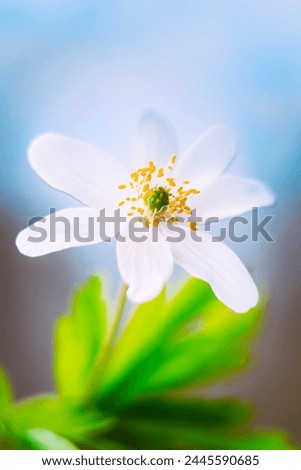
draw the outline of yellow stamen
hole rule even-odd
[[[164,169],[163,168],[159,168],[158,172],[157,173],[157,177],[160,178],[164,176]]]
[[[172,170],[177,159],[176,155],[172,155],[166,167],[157,167],[153,161],[148,161],[148,166],[139,168],[135,171],[131,173],[128,185],[122,184],[118,186],[119,190],[128,188],[135,193],[135,197],[127,197],[118,203],[119,207],[127,203],[129,212],[126,214],[130,217],[138,215],[148,229],[151,223],[157,228],[162,220],[163,222],[171,221],[174,223],[178,223],[177,215],[184,212],[190,215],[192,211],[189,206],[188,198],[201,192],[197,189],[189,187],[186,189],[182,186],[191,184],[188,180],[184,180],[181,186],[177,185],[174,177],[166,177],[171,174],[167,170]],[[163,210],[154,209],[151,205],[150,198],[163,192],[167,198],[167,202]],[[191,230],[197,230],[197,226],[195,222],[187,223]],[[155,172],[156,177],[161,179],[160,183],[151,183]]]
[[[134,172],[130,175],[131,179],[133,179],[136,183],[138,180],[138,176],[137,172]]]
[[[176,184],[174,178],[166,178],[166,179],[170,185],[171,186],[173,187],[177,185]]]

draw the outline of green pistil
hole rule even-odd
[[[159,188],[155,189],[153,194],[146,201],[150,210],[153,212],[165,211],[169,203],[169,196],[166,190],[162,187],[157,187]]]

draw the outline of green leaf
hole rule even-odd
[[[109,431],[109,437],[118,441],[129,448],[150,449],[255,449],[291,449],[293,446],[284,432],[271,430],[258,430],[252,433],[246,428],[246,424],[250,419],[252,412],[250,405],[234,400],[226,399],[214,400],[195,398],[177,398],[170,396],[165,398],[155,397],[141,400],[121,410],[119,414],[120,418],[118,425],[113,431]]]
[[[262,306],[258,307],[243,315],[236,315],[218,301],[207,284],[196,279],[190,279],[170,301],[166,300],[164,291],[155,299],[136,308],[115,346],[111,349],[106,330],[106,307],[101,295],[101,281],[94,277],[84,287],[77,291],[73,300],[70,314],[59,319],[55,331],[55,343],[56,347],[54,365],[55,378],[59,396],[40,396],[12,404],[10,383],[0,370],[0,419],[0,448],[25,449],[204,449],[286,449],[293,448],[284,432],[265,430],[257,430],[250,424],[251,408],[247,405],[231,399],[212,400],[203,398],[194,398],[182,392],[196,386],[206,385],[239,370],[246,365],[250,355],[250,342],[258,328]],[[202,391],[198,387],[198,397]]]
[[[97,436],[93,439],[90,439],[84,443],[82,448],[86,450],[126,450],[128,449],[125,445],[118,441],[115,441],[104,438],[102,436],[98,437]]]
[[[9,380],[6,374],[3,369],[0,369],[0,410],[2,410],[8,406],[11,402],[13,398],[13,394],[11,385]]]
[[[180,327],[197,318],[203,315],[205,308],[211,304],[216,302],[216,298],[213,293],[211,287],[207,283],[196,278],[189,278],[166,306],[165,319],[166,333],[170,334],[174,332],[176,328]]]
[[[102,381],[102,395],[107,396],[116,392],[120,399],[127,401],[129,398],[126,385],[136,381],[136,377],[145,366],[145,361],[157,352],[161,345],[167,344],[175,331],[200,315],[204,307],[212,302],[215,298],[208,284],[196,279],[190,279],[180,290],[168,304],[166,304],[164,290],[156,299],[137,307],[119,340],[113,352]]]
[[[228,449],[241,450],[286,450],[295,449],[295,447],[290,440],[288,436],[285,432],[273,430],[258,430],[250,433],[237,436],[227,436],[220,438],[219,442],[223,443]]]
[[[204,282],[194,279],[189,281],[165,308],[157,299],[137,309],[116,346],[104,377],[103,396],[104,403],[113,409],[118,408],[145,394],[181,388],[195,384],[206,384],[240,370],[249,360],[249,348],[250,340],[258,328],[262,305],[243,315],[238,315],[218,301]]]
[[[149,364],[145,364],[145,370],[147,374],[140,374],[141,390],[163,390],[173,388],[180,388],[189,383],[190,387],[194,383],[205,385],[242,369],[248,362],[250,354],[249,347],[250,341],[254,334],[258,330],[260,314],[263,310],[261,305],[243,315],[238,315],[216,300],[214,304],[210,305],[202,315],[203,323],[201,331],[176,338],[172,344],[168,344],[157,351],[156,356],[149,359]],[[136,381],[136,390],[138,385]]]
[[[150,302],[141,305],[137,308],[112,352],[110,359],[105,371],[102,380],[102,392],[105,396],[110,390],[123,382],[131,372],[134,369],[145,359],[160,341],[162,328],[165,321],[165,293],[163,290],[160,295]]]
[[[127,448],[161,450],[175,449],[222,450],[259,450],[264,449],[273,450],[292,449],[293,447],[286,434],[278,431],[262,431],[248,432],[244,431],[240,428],[232,430],[230,426],[228,429],[215,429],[199,424],[159,420],[138,418],[130,421],[122,420],[119,424],[119,428],[109,434],[110,439],[120,440]]]
[[[101,284],[100,279],[96,277],[92,277],[86,285],[77,291],[73,299],[70,315],[59,318],[56,323],[55,334],[54,375],[57,388],[62,396],[64,396],[76,398],[84,387],[89,376],[97,360],[105,341],[106,329],[106,306],[101,297]]]
[[[108,432],[108,437],[123,444],[129,448],[150,449],[201,448],[205,441],[207,445],[214,445],[215,440],[227,434],[229,430],[240,429],[250,417],[251,409],[249,405],[233,400],[226,399],[214,400],[187,397],[177,398],[173,396],[163,397],[158,396],[137,401],[119,411],[119,421],[115,429]],[[201,447],[196,445],[196,441]]]
[[[38,450],[77,450],[77,447],[72,443],[66,439],[62,437],[47,429],[40,429],[36,428],[38,429],[33,429],[29,430],[25,437],[25,441],[28,445],[29,449]]]
[[[103,415],[92,408],[84,408],[75,406],[71,402],[61,400],[57,397],[47,396],[41,396],[20,402],[11,407],[7,416],[11,427],[15,433],[25,433],[32,428],[46,428],[62,436],[75,442],[87,439],[95,433],[104,432],[113,425],[114,419],[109,417],[104,417]]]
[[[133,403],[120,411],[119,416],[123,419],[134,419],[154,420],[158,423],[163,421],[172,423],[176,426],[179,423],[191,425],[205,426],[209,428],[231,428],[242,424],[249,420],[251,415],[251,408],[249,404],[229,399],[208,399],[183,397],[179,398],[171,396],[167,397],[160,397],[154,397],[146,398]]]

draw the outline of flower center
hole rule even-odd
[[[119,206],[125,205],[129,208],[127,214],[129,216],[138,215],[141,219],[148,226],[153,223],[157,227],[161,221],[171,221],[176,224],[182,216],[186,214],[190,215],[192,212],[187,202],[189,197],[200,193],[199,189],[189,188],[190,181],[183,180],[180,186],[171,175],[176,159],[176,155],[173,155],[165,168],[161,167],[157,168],[151,160],[147,167],[140,168],[131,174],[129,184],[122,184],[117,187],[122,190],[128,190],[128,195],[119,204]],[[189,222],[189,225],[192,230],[196,230],[196,222]]]
[[[159,212],[162,210],[163,213],[168,207],[169,203],[169,196],[168,192],[164,188],[160,186],[160,187],[154,189],[149,192],[150,195],[145,197],[145,201],[152,213]]]

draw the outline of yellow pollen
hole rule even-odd
[[[174,186],[172,187],[176,186],[176,184],[174,180],[174,178],[166,178],[167,182],[171,185],[169,186]]]
[[[189,225],[190,229],[194,231],[197,231],[198,230],[197,223],[195,222],[190,222]]]
[[[183,184],[187,185],[185,184],[190,184],[190,181],[186,180],[185,181],[184,179]]]
[[[125,201],[121,201],[118,205],[119,205],[119,207],[125,204]]]
[[[159,177],[159,178],[164,176],[164,169],[163,168],[159,168],[158,172],[157,173],[157,177]]]
[[[135,172],[130,175],[131,179],[133,179],[136,183],[138,180],[138,176],[137,172]]]
[[[127,185],[122,184],[117,187],[120,189],[126,189],[127,187]]]
[[[146,192],[149,188],[149,184],[145,184],[143,187],[143,192]]]

